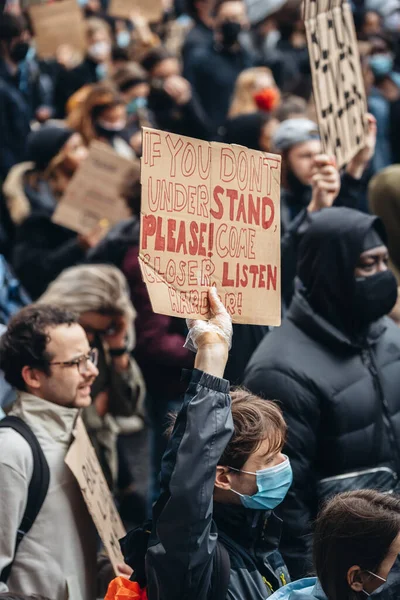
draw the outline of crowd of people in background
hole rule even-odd
[[[148,599],[245,600],[353,600],[373,594],[382,599],[400,598],[400,505],[396,495],[400,470],[400,273],[400,0],[351,0],[368,108],[365,118],[365,145],[342,170],[322,149],[312,89],[312,78],[300,0],[162,0],[162,18],[151,23],[136,6],[128,19],[112,16],[107,0],[79,0],[85,31],[85,51],[63,43],[50,59],[39,55],[28,4],[23,0],[0,0],[0,417],[0,504],[0,599],[93,600],[103,597],[113,576],[76,483],[64,462],[78,412],[82,418],[125,525],[140,527],[125,538],[120,573],[148,588]],[[154,312],[139,266],[142,126],[211,141],[217,141],[281,155],[281,261],[282,327],[232,325],[217,297],[210,291],[211,328]],[[122,193],[130,217],[109,228],[101,223],[83,235],[52,221],[53,213],[96,140],[133,164]],[[38,515],[29,488],[43,482]],[[21,421],[40,443],[37,447]],[[36,458],[44,469],[39,478]]]

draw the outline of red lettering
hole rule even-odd
[[[225,262],[223,264],[223,270],[222,281],[221,283],[222,287],[233,287],[234,285],[234,280],[228,278],[229,267],[229,263]]]
[[[253,279],[251,285],[252,288],[256,288],[256,280],[258,273],[259,269],[257,265],[251,265],[249,269],[250,274],[253,275]]]
[[[181,138],[178,138],[175,146],[170,135],[167,135],[165,139],[166,143],[171,155],[170,170],[170,177],[176,177],[176,159],[177,155],[183,146],[183,142]]]
[[[264,288],[266,283],[265,281],[264,274],[266,271],[266,266],[264,265],[260,265],[259,283],[258,286],[260,288]]]
[[[274,291],[276,291],[277,283],[277,268],[275,265],[272,269],[272,266],[268,264],[267,269],[267,288],[268,290],[272,287]]]
[[[248,213],[248,220],[249,224],[256,224],[258,227],[260,223],[260,198],[261,197],[257,196],[257,205],[255,205],[252,194],[249,194]]]
[[[147,238],[154,235],[156,230],[156,219],[154,215],[149,215],[143,216],[142,235],[142,250],[147,249]]]
[[[262,197],[262,227],[265,229],[269,229],[274,221],[275,213],[275,209],[274,204],[271,198],[267,197]],[[270,213],[267,219],[267,212],[269,208]]]
[[[205,236],[207,232],[207,224],[205,223],[201,223],[200,226],[199,238],[199,242],[198,255],[202,256],[206,256],[205,237]]]
[[[163,219],[162,217],[157,217],[157,224],[155,240],[155,247],[154,245],[155,250],[160,251],[164,251],[165,249],[165,236],[162,235],[162,231]]]
[[[228,189],[227,191],[226,189],[226,194],[228,197],[230,201],[230,208],[229,212],[230,220],[232,221],[236,220],[234,218],[234,201],[238,199],[238,194],[237,190]]]
[[[245,208],[244,194],[241,194],[240,197],[238,209],[236,219],[236,221],[239,221],[242,217],[243,223],[247,223]]]
[[[224,210],[222,202],[219,196],[224,193],[224,189],[220,186],[219,185],[214,188],[213,193],[213,198],[217,205],[218,209],[216,212],[212,207],[210,211],[213,218],[216,219],[220,220],[223,216]]]
[[[248,283],[248,265],[243,265],[243,270],[242,268],[243,273],[243,277],[240,281],[241,288],[242,287],[247,287]]]
[[[176,247],[176,251],[177,253],[181,252],[181,247],[183,251],[183,254],[187,254],[186,239],[186,230],[185,225],[186,225],[185,221],[180,221],[180,223],[177,241]]]
[[[197,237],[198,229],[198,224],[195,220],[190,223],[190,227],[191,241],[189,241],[189,254],[193,256],[193,255],[197,255],[198,251],[198,241]]]
[[[167,224],[167,251],[171,252],[175,252],[176,242],[174,235],[175,234],[176,226],[176,220],[172,219],[168,219]]]

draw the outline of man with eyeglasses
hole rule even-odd
[[[91,386],[99,372],[96,367],[97,352],[91,349],[85,333],[71,312],[52,305],[33,305],[23,309],[13,317],[0,341],[0,367],[4,372],[6,380],[17,390],[17,400],[10,414],[23,420],[34,433],[42,449],[50,470],[50,483],[44,502],[32,527],[22,540],[15,554],[17,532],[25,510],[34,464],[32,450],[25,438],[10,427],[0,428],[0,593],[9,591],[23,598],[36,594],[59,600],[95,600],[97,596],[97,535],[79,488],[64,460],[72,439],[72,431],[79,410],[91,403]]]

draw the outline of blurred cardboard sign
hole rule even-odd
[[[82,12],[76,0],[63,0],[49,4],[42,4],[34,5],[29,7],[29,14],[32,22],[37,53],[42,58],[54,58],[57,50],[61,45],[66,44],[79,51],[84,51],[86,46],[85,39],[85,27]]]
[[[143,133],[140,265],[154,312],[187,318],[209,318],[207,290],[211,285],[216,285],[221,298],[235,323],[279,325],[281,320],[280,263],[280,157],[238,146],[203,141],[144,127]]]
[[[105,144],[96,141],[91,144],[88,157],[76,172],[70,182],[52,217],[53,222],[83,234],[90,232],[100,224],[107,229],[122,220],[132,216],[121,194],[124,186],[131,176],[136,164],[131,160],[118,156],[114,150]]]
[[[312,73],[314,94],[323,149],[325,153],[336,156],[338,167],[341,168],[351,160],[359,150],[365,146],[366,132],[365,116],[367,112],[367,106],[352,12],[348,0],[304,0],[304,18]]]
[[[133,11],[139,9],[142,16],[151,23],[156,23],[161,21],[163,14],[162,0],[111,0],[109,11],[110,16],[130,19]]]
[[[127,534],[120,518],[94,449],[91,443],[82,419],[78,417],[73,434],[74,440],[66,456],[65,461],[78,482],[86,504],[116,574],[119,575],[117,565],[125,562],[120,548],[119,540]]]

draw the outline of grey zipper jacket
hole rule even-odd
[[[213,494],[216,466],[233,433],[233,425],[228,381],[214,377],[195,369],[191,373],[182,408],[178,416],[172,437],[163,459],[161,474],[161,495],[154,508],[152,532],[146,557],[146,569],[149,600],[206,600],[211,597],[212,572],[215,567],[215,553],[218,538],[228,551],[231,570],[227,597],[231,600],[264,600],[289,580],[288,572],[277,549],[280,535],[280,520],[271,513],[249,510],[238,506],[213,503]]]

